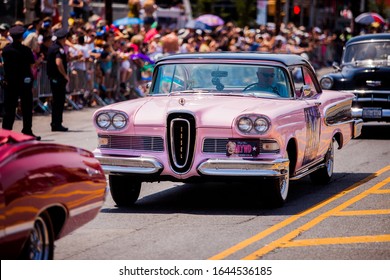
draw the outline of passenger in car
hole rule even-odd
[[[366,51],[366,55],[365,59],[375,59],[376,57],[377,52],[375,47],[373,46],[369,46],[371,47],[368,47]]]

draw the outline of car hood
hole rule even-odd
[[[369,89],[374,88],[366,81],[374,81],[379,84],[381,89],[390,89],[390,82],[389,78],[390,72],[390,67],[382,66],[354,66],[350,65],[343,68],[341,73],[343,77],[347,81],[353,78],[355,88],[365,89]]]
[[[179,95],[181,96],[150,97],[139,99],[134,101],[124,102],[111,106],[111,109],[120,110],[126,112],[132,120],[131,122],[136,126],[166,126],[166,118],[169,113],[176,112],[186,112],[194,115],[196,119],[198,127],[231,127],[235,118],[241,114],[262,114],[272,118],[276,115],[282,112],[286,112],[285,106],[292,106],[289,100],[256,98],[235,96],[201,95]]]

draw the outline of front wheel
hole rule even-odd
[[[333,138],[324,159],[325,166],[316,171],[311,174],[310,175],[311,181],[316,184],[326,184],[330,181],[333,174],[334,166],[334,152],[335,148],[334,147],[335,143],[335,139]]]
[[[139,197],[141,186],[141,182],[135,178],[131,176],[121,175],[109,175],[109,179],[110,191],[112,197],[114,201],[118,207],[129,207],[133,205]]]
[[[288,171],[286,174],[279,178],[273,180],[267,190],[267,198],[266,205],[270,207],[275,208],[282,207],[286,201],[287,199],[289,188],[289,176]]]
[[[270,185],[267,189],[266,196],[266,205],[273,208],[282,207],[284,204],[286,202],[289,190],[289,181],[290,163],[289,166],[287,170],[284,170],[285,173],[280,177],[273,179]],[[287,156],[288,158],[288,153]]]

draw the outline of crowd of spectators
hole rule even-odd
[[[162,27],[155,21],[154,14],[156,6],[152,0],[143,1],[148,7],[139,6],[139,0],[129,0],[129,13],[137,15],[143,9],[149,10],[144,24],[124,26],[109,25],[104,19],[92,14],[91,10],[86,10],[77,5],[80,1],[69,1],[72,8],[71,16],[68,21],[69,29],[66,45],[66,51],[68,55],[70,76],[69,91],[72,95],[73,100],[77,106],[94,106],[97,102],[90,97],[96,95],[107,104],[132,98],[142,97],[145,93],[145,85],[151,78],[154,63],[159,57],[175,53],[227,51],[250,51],[297,54],[301,55],[308,59],[316,69],[326,66],[330,66],[334,61],[340,61],[342,49],[345,42],[351,36],[351,31],[348,27],[340,33],[335,33],[328,30],[322,30],[318,27],[310,28],[295,25],[291,23],[281,26],[279,35],[275,33],[275,25],[271,23],[254,28],[237,26],[232,22],[227,22],[222,25],[212,28],[203,29],[184,28],[178,29]],[[18,21],[14,25],[21,25],[26,27],[23,43],[31,48],[37,61],[36,65],[41,65],[45,61],[48,48],[52,42],[54,31],[62,27],[60,19],[53,19],[54,15],[42,14],[26,24]],[[0,24],[0,48],[12,39],[6,34],[10,25]],[[89,1],[81,1],[88,5]],[[35,75],[40,69],[36,68]]]

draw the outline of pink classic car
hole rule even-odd
[[[0,129],[0,259],[53,259],[54,253],[54,242],[90,221],[98,214],[104,202],[106,193],[106,178],[100,165],[91,152],[70,146],[35,141],[33,137],[7,130]]]
[[[162,58],[156,64],[148,96],[103,107],[95,112],[94,121],[98,136],[98,148],[93,152],[102,165],[104,171],[109,174],[109,184],[112,197],[118,207],[129,207],[138,199],[142,182],[167,181],[194,182],[211,181],[238,181],[249,180],[264,191],[265,201],[269,202],[271,207],[280,207],[286,201],[289,189],[289,181],[299,179],[309,174],[314,183],[328,183],[333,173],[334,147],[342,148],[353,138],[360,135],[362,121],[351,119],[351,105],[354,94],[334,91],[322,91],[312,66],[301,56],[251,53],[221,53],[176,54]]]

